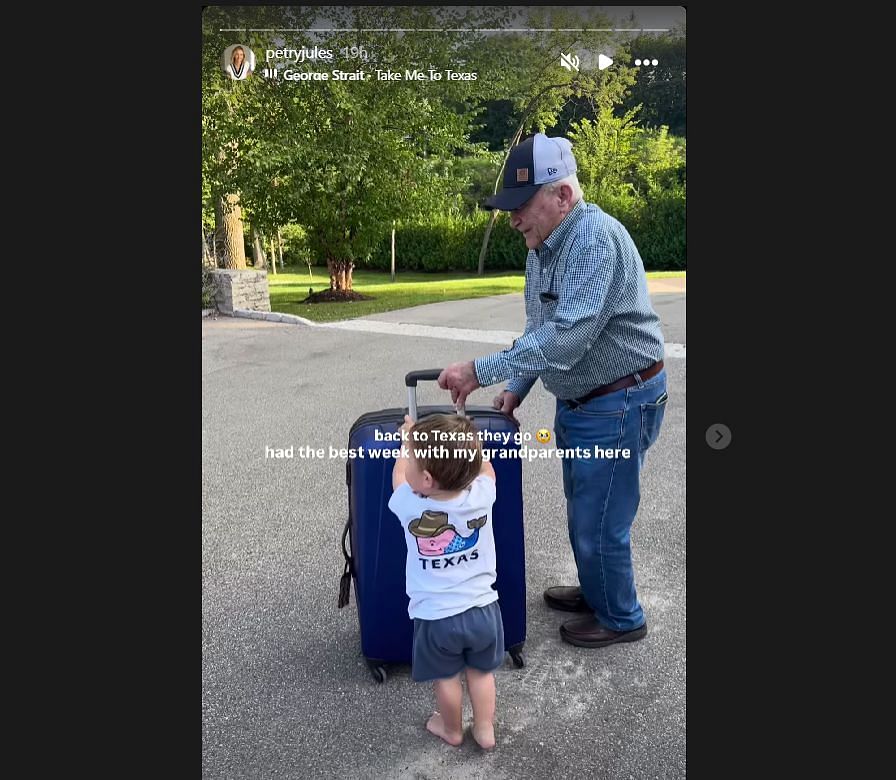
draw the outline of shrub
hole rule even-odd
[[[573,125],[569,134],[575,145],[580,180],[587,198],[619,220],[631,233],[647,270],[686,269],[686,223],[685,200],[686,174],[686,140],[669,135],[667,127],[648,129],[635,126],[636,108],[618,118],[608,109],[604,109],[595,122],[584,119]]]
[[[211,309],[216,308],[214,297],[216,288],[213,275],[207,267],[203,264],[202,269],[202,309]]]
[[[644,199],[641,205],[638,226],[632,234],[647,270],[686,270],[686,223],[685,188],[681,187],[670,190],[659,190]]]
[[[398,225],[396,229],[396,269],[406,270],[443,272],[454,271],[476,272],[479,255],[489,216],[488,212],[481,212],[468,217],[439,216],[413,223]],[[502,213],[492,231],[485,262],[486,270],[521,270],[525,268],[526,249],[522,236],[511,228],[507,216]],[[389,271],[391,259],[391,233],[387,235],[370,256],[357,262],[360,267]]]
[[[281,234],[283,241],[283,261],[286,266],[307,266],[311,254],[306,231],[301,225],[291,224],[281,228]]]

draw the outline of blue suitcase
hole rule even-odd
[[[386,678],[385,663],[411,663],[413,624],[407,613],[409,600],[405,588],[405,565],[406,547],[401,526],[387,505],[392,493],[393,457],[377,458],[368,456],[371,450],[384,451],[400,448],[400,441],[377,441],[375,432],[395,434],[407,413],[415,420],[437,413],[456,413],[453,406],[424,406],[416,408],[416,385],[419,380],[437,380],[441,369],[410,372],[406,377],[408,409],[395,408],[364,414],[350,428],[348,449],[364,448],[365,458],[349,458],[346,469],[350,513],[341,539],[346,566],[340,583],[339,608],[347,604],[353,578],[360,625],[361,650],[376,682],[384,682]],[[524,667],[522,649],[526,636],[524,535],[523,531],[522,462],[518,457],[500,457],[503,450],[519,451],[521,445],[513,440],[520,427],[515,420],[490,407],[472,407],[464,412],[482,432],[511,434],[509,443],[483,440],[483,448],[493,451],[491,461],[496,473],[497,498],[493,510],[497,566],[496,588],[503,620],[505,647],[517,667]],[[348,537],[350,552],[345,546]]]

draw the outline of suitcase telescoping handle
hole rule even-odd
[[[417,409],[416,388],[418,381],[436,381],[442,372],[442,369],[436,368],[409,372],[405,377],[405,381],[408,391],[408,404],[409,416],[416,422],[418,418]],[[464,404],[460,404],[455,407],[458,415],[465,416],[465,411]]]

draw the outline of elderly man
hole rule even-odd
[[[601,457],[562,459],[569,536],[581,585],[549,587],[543,595],[550,608],[590,614],[564,623],[560,629],[561,638],[574,645],[592,648],[642,639],[647,633],[646,618],[637,597],[629,536],[640,501],[640,474],[646,452],[659,435],[667,400],[664,343],[659,320],[650,303],[642,260],[626,228],[598,207],[585,202],[576,175],[577,166],[569,140],[537,133],[516,146],[509,155],[502,190],[485,205],[510,212],[512,226],[524,235],[528,251],[525,276],[526,331],[507,350],[446,367],[439,378],[440,387],[451,390],[453,401],[462,403],[474,389],[507,381],[506,387],[494,400],[495,407],[512,416],[538,377],[556,398],[555,433],[557,448],[600,451]],[[623,457],[606,457],[606,451],[622,451]]]

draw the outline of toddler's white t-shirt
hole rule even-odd
[[[410,600],[408,611],[410,618],[434,620],[458,614],[472,607],[486,605],[498,599],[497,591],[492,588],[497,576],[495,548],[492,521],[492,507],[496,498],[496,484],[490,477],[480,475],[461,495],[452,500],[442,501],[416,495],[407,482],[402,483],[394,492],[388,504],[390,510],[398,517],[404,530],[407,547],[406,588]]]

